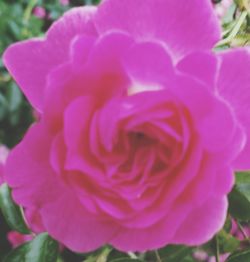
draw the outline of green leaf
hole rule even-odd
[[[230,255],[226,261],[227,262],[245,262],[250,261],[250,249],[242,251],[239,252],[236,252],[231,255]]]
[[[197,260],[195,260],[191,255],[186,257],[180,262],[197,262]]]
[[[224,230],[228,233],[231,231],[232,227],[232,221],[230,216],[228,215],[225,223],[223,227]]]
[[[245,196],[249,201],[250,203],[250,173],[248,172],[239,172],[237,173],[236,174],[236,186],[239,191],[243,194],[245,195]]]
[[[30,232],[23,218],[22,212],[19,206],[14,203],[12,199],[11,192],[10,188],[6,185],[8,184],[2,184],[0,188],[0,207],[8,225],[13,229],[23,234],[29,234]]]
[[[54,262],[57,260],[58,254],[58,243],[54,240],[46,233],[41,233],[43,234],[38,235],[35,239],[15,249],[6,256],[3,262]]]
[[[112,248],[108,246],[103,247],[100,251],[99,250],[97,254],[93,254],[96,252],[92,252],[92,254],[85,260],[83,261],[86,262],[106,262],[108,261],[108,257],[112,250]]]
[[[221,230],[217,235],[219,243],[219,248],[222,253],[231,253],[235,251],[236,251],[240,244],[240,242],[237,238],[233,237],[229,232],[228,234],[225,230]]]
[[[169,245],[159,250],[158,251],[159,255],[161,258],[163,262],[165,261],[168,262],[177,262],[181,261],[188,255],[192,252],[192,248],[180,245]]]
[[[9,108],[10,112],[12,112],[18,109],[21,104],[22,100],[22,96],[21,92],[17,86],[13,81],[8,89],[7,94],[7,95],[9,103]]]
[[[236,184],[234,188],[229,195],[228,200],[229,198],[229,213],[235,218],[241,220],[249,220],[250,218],[250,175],[249,173],[245,173],[241,172],[243,173],[237,173],[236,176]]]
[[[3,120],[8,112],[8,103],[5,97],[0,93],[0,121]]]
[[[243,194],[236,188],[235,187],[231,193],[230,193],[228,197],[229,201],[229,212],[234,218],[245,221],[250,219],[250,203],[249,201],[244,194]]]

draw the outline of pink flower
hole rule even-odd
[[[201,250],[197,250],[193,253],[193,257],[197,260],[195,261],[205,261],[207,260],[209,256],[208,255],[205,251]]]
[[[42,19],[46,17],[46,10],[44,8],[40,6],[36,6],[33,11],[33,14],[37,17]]]
[[[6,161],[9,151],[7,147],[3,145],[0,145],[0,186],[4,181],[4,169]]]
[[[59,0],[60,4],[64,6],[70,5],[69,4],[69,0]]]
[[[22,141],[11,153],[7,163],[6,173],[7,181],[12,188],[15,201],[27,209],[36,208],[46,230],[55,238],[74,251],[91,251],[107,243],[123,251],[140,251],[158,248],[170,243],[176,244],[197,245],[208,241],[223,226],[227,211],[227,196],[234,182],[233,170],[249,169],[250,140],[249,101],[250,94],[249,81],[250,54],[242,48],[215,54],[211,50],[220,37],[220,28],[210,0],[177,1],[167,0],[106,0],[98,7],[85,7],[72,9],[53,25],[44,40],[34,39],[15,44],[8,48],[3,57],[5,64],[33,106],[41,115],[40,121],[32,126]]]
[[[226,14],[230,6],[233,4],[233,0],[222,0],[221,3],[215,5],[215,9],[216,13],[219,18],[223,18]]]
[[[232,227],[230,233],[238,239],[240,240],[244,240],[245,238],[245,237],[237,224],[237,222],[236,221],[232,219]],[[250,229],[249,225],[244,225],[243,228],[245,234],[249,237],[250,237]]]
[[[24,244],[24,243],[33,239],[33,236],[31,235],[25,235],[20,233],[16,231],[10,231],[7,235],[8,240],[11,244],[13,248],[15,248],[20,245]]]
[[[226,261],[230,254],[229,253],[225,253],[225,254],[220,255],[220,260],[218,261],[222,262],[226,262]],[[208,262],[216,262],[216,258],[213,256],[212,258],[211,256],[208,260]]]

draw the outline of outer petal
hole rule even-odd
[[[72,39],[78,34],[96,35],[96,31],[92,22],[92,18],[95,11],[95,7],[83,7],[73,9],[67,13],[53,25],[49,31],[45,40],[35,39],[17,43],[9,47],[4,54],[3,59],[6,66],[25,94],[35,108],[41,111],[43,106],[43,94],[46,84],[46,79],[48,74],[53,68],[69,59],[70,50],[69,49],[69,45]]]
[[[123,251],[138,251],[153,250],[164,246],[168,244],[172,243],[173,236],[180,225],[186,217],[188,212],[189,212],[190,206],[186,205],[185,206],[176,206],[171,209],[171,212],[158,223],[150,227],[141,229],[135,229],[125,228],[121,229],[119,233],[114,237],[110,243],[116,248]]]
[[[249,72],[250,64],[250,52],[246,50],[241,49],[241,50],[228,51],[223,53],[220,55],[222,62],[219,74],[217,85],[219,93],[229,102],[234,109],[236,114],[237,118],[243,127],[246,133],[247,137],[247,141],[245,147],[236,160],[235,164],[235,168],[240,169],[250,169],[250,107],[250,70]]]
[[[96,249],[110,240],[115,232],[119,228],[114,223],[110,224],[110,222],[104,221],[100,217],[96,217],[86,211],[71,189],[65,186],[54,172],[49,164],[49,147],[51,143],[51,138],[44,128],[43,124],[37,124],[31,128],[24,139],[11,153],[7,163],[7,181],[13,189],[13,195],[16,202],[29,210],[35,208],[38,213],[36,219],[42,220],[34,223],[42,223],[45,230],[49,232],[53,237],[70,248],[75,251],[90,251]],[[31,226],[39,231],[37,224]]]
[[[76,197],[74,197],[74,192],[68,190],[64,188],[59,199],[42,208],[41,213],[46,228],[51,235],[72,250],[78,252],[90,252],[108,243],[116,233],[118,230],[118,226],[112,221],[102,221],[102,217],[95,216],[87,212]]]
[[[59,188],[55,185],[59,183],[55,179],[55,175],[48,162],[49,154],[49,149],[51,141],[51,137],[44,129],[43,124],[35,124],[30,129],[20,144],[18,145],[11,151],[6,164],[6,181],[13,189],[13,196],[16,202],[25,207],[34,207],[39,206],[43,203],[48,202],[55,198]],[[29,185],[32,181],[32,186]]]
[[[199,207],[193,210],[187,217],[181,227],[180,226],[172,242],[172,243],[181,244],[195,245],[199,245],[206,242],[212,238],[216,232],[217,232],[222,228],[226,218],[227,210],[227,197],[212,197],[204,203]]]
[[[210,49],[220,39],[220,33],[219,24],[214,11],[210,0],[180,0],[176,1],[170,0],[106,0],[100,5],[95,19],[95,23],[100,34],[111,29],[119,29],[127,31],[139,40],[148,40],[155,38],[163,40],[171,51],[175,58],[182,56],[190,52],[199,50]]]
[[[190,75],[202,81],[212,90],[214,89],[216,77],[216,73],[218,68],[218,63],[217,58],[214,54],[207,52],[194,52],[184,57],[177,65],[177,69]]]
[[[169,87],[174,94],[188,107],[194,121],[197,127],[198,132],[202,140],[204,147],[211,152],[221,151],[230,141],[232,139],[236,125],[231,108],[223,101],[213,96],[202,82],[199,82],[192,78],[188,76],[183,76],[183,75],[176,78],[175,85]],[[222,134],[221,130],[227,130]]]

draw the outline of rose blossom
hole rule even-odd
[[[250,140],[249,101],[250,94],[249,81],[250,54],[242,48],[215,54],[211,50],[220,37],[220,28],[210,0],[118,0],[106,0],[98,7],[84,7],[71,10],[52,26],[44,39],[34,39],[11,45],[3,56],[5,64],[33,106],[41,115],[40,121],[31,127],[22,141],[11,153],[7,163],[7,182],[12,187],[15,201],[27,209],[36,208],[45,229],[49,234],[74,251],[91,251],[107,243],[122,251],[141,251],[158,248],[170,243],[175,244],[197,245],[208,241],[223,226],[227,211],[227,196],[234,182],[233,170],[249,169]]]

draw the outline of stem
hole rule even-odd
[[[98,262],[104,262],[108,261],[108,257],[110,253],[112,250],[110,247],[105,247],[101,253],[100,256],[99,254],[95,261]]]
[[[218,42],[217,47],[220,46],[227,45],[225,44],[230,44],[231,42],[235,37],[238,33],[241,27],[248,15],[248,13],[245,9],[245,11],[243,11],[238,19],[238,20],[235,25],[228,37]]]
[[[216,262],[220,262],[220,255],[219,244],[218,237],[216,234],[215,238],[215,242],[216,248],[215,246],[216,250],[216,255],[215,253]]]
[[[162,262],[161,258],[157,250],[155,250],[155,254],[157,261],[158,262]]]
[[[34,8],[37,3],[37,0],[30,0],[27,7],[26,8],[24,12],[24,21],[27,22],[28,22],[32,13],[33,8]]]
[[[134,259],[138,259],[138,258],[136,254],[132,252],[128,252],[127,254],[128,254],[130,258]]]
[[[236,222],[238,226],[238,227],[245,239],[246,240],[249,242],[250,242],[250,240],[243,227],[238,220]]]

